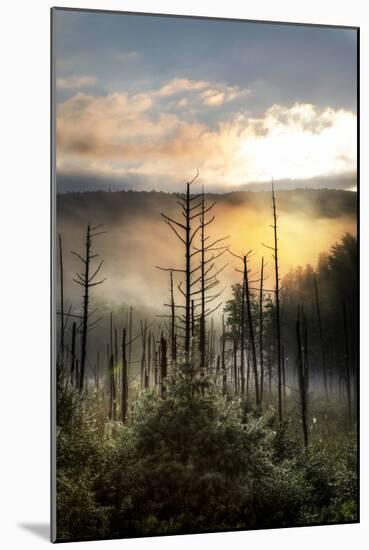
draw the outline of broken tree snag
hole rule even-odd
[[[87,353],[87,341],[88,331],[96,326],[100,319],[90,322],[90,317],[94,314],[89,311],[90,293],[91,288],[101,284],[106,280],[106,277],[100,280],[95,280],[103,264],[103,259],[96,268],[92,268],[91,262],[99,256],[96,254],[92,254],[92,250],[93,238],[106,232],[100,230],[101,225],[95,226],[88,224],[86,232],[85,249],[84,256],[72,251],[72,254],[78,258],[82,263],[82,272],[77,272],[73,281],[83,287],[83,311],[81,325],[81,353],[79,383],[79,391],[82,392],[85,384],[85,369]]]
[[[167,344],[165,339],[162,334],[160,343],[161,353],[161,366],[160,370],[161,384],[161,396],[164,400],[165,399],[166,395],[166,388],[167,366]]]
[[[279,422],[281,423],[283,419],[282,398],[282,368],[281,345],[281,334],[280,311],[280,291],[278,245],[278,233],[277,218],[278,220],[276,205],[274,183],[272,179],[272,199],[273,221],[272,227],[274,236],[274,242],[273,246],[262,245],[273,251],[273,255],[275,271],[275,306],[276,312],[275,319],[277,342],[277,360],[278,392],[278,412]]]
[[[121,419],[124,424],[127,422],[128,408],[128,367],[126,353],[126,328],[123,328],[122,345],[122,368],[121,391]]]
[[[323,332],[321,314],[319,295],[317,281],[315,272],[314,271],[313,278],[315,295],[315,299],[317,312],[318,324],[320,340],[322,365],[324,386],[325,396],[328,401],[328,397],[329,399],[328,390],[327,372],[326,359],[325,346]]]
[[[305,378],[306,374],[303,357],[302,341],[301,336],[300,307],[298,307],[298,313],[296,323],[296,332],[297,354],[297,367],[298,381],[300,401],[301,413],[302,426],[303,438],[305,448],[309,447],[308,446],[308,434],[307,411],[307,382]]]

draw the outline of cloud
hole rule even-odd
[[[247,89],[241,89],[237,86],[229,86],[222,88],[210,87],[201,94],[201,98],[204,104],[210,106],[219,106],[223,104],[234,100],[247,95],[251,92]]]
[[[157,90],[130,94],[126,92],[101,95],[78,93],[58,106],[57,117],[57,162],[59,168],[71,170],[90,170],[105,176],[154,178],[159,188],[165,189],[190,176],[197,166],[200,170],[203,183],[222,186],[234,186],[274,179],[306,180],[320,176],[356,173],[356,116],[352,111],[331,108],[319,109],[311,104],[273,105],[259,117],[251,117],[243,110],[222,117],[211,126],[198,117],[198,112],[205,112],[208,107],[219,106],[246,92],[235,87],[209,87],[207,82],[175,79]],[[172,98],[179,90],[202,95],[203,109],[193,110],[193,101],[185,95],[173,102]]]
[[[198,101],[207,106],[219,106],[227,102],[232,101],[248,94],[251,91],[247,89],[242,89],[237,86],[227,86],[222,84],[210,82],[202,80],[193,80],[181,78],[175,78],[166,83],[158,89],[151,92],[153,96],[163,98],[175,95],[181,95],[182,97],[178,102],[180,107],[188,103],[188,96],[190,93],[192,101]]]
[[[96,85],[96,79],[94,76],[73,75],[63,78],[57,78],[56,84],[59,89],[79,89]]]
[[[159,89],[153,93],[159,97],[163,97],[186,92],[190,92],[202,90],[205,88],[209,87],[209,83],[205,81],[198,81],[181,78],[175,78],[168,82]]]

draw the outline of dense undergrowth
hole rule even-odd
[[[280,427],[273,407],[265,407],[262,413],[257,413],[242,402],[223,398],[212,383],[178,373],[168,382],[166,399],[162,399],[153,391],[142,392],[131,410],[128,424],[106,421],[103,396],[95,394],[81,398],[71,389],[59,388],[57,452],[57,537],[59,541],[119,537],[132,537],[239,529],[270,528],[357,520],[356,434],[345,425],[343,408],[338,401],[328,403],[317,400],[310,407],[310,442],[308,450],[302,446],[298,413],[291,399],[288,418]]]

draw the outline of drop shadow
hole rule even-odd
[[[17,525],[23,529],[28,531],[36,535],[40,538],[44,540],[50,541],[50,525],[47,523],[21,523]]]

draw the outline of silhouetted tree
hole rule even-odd
[[[87,336],[89,331],[96,326],[100,319],[90,322],[92,314],[89,309],[90,289],[103,283],[106,279],[106,277],[96,282],[96,278],[103,264],[103,259],[95,269],[91,267],[91,262],[99,256],[96,254],[91,254],[93,241],[93,238],[106,232],[99,230],[103,225],[92,226],[88,224],[86,233],[85,248],[85,255],[83,256],[76,252],[72,251],[72,254],[76,256],[82,263],[82,272],[76,272],[76,276],[73,280],[83,288],[83,308],[81,334],[81,355],[80,364],[79,391],[82,392],[84,387],[85,370],[87,350]]]

